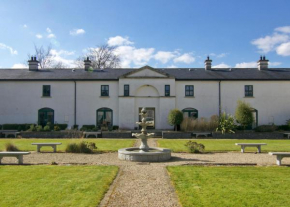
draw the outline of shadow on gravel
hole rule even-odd
[[[176,162],[181,161],[179,162],[186,161],[192,161],[207,162],[214,162],[212,161],[206,160],[196,159],[190,158],[186,158],[176,157],[172,156],[170,160],[167,161],[170,162]]]

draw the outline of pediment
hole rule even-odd
[[[135,70],[128,73],[123,76],[123,78],[170,78],[170,75],[164,72],[159,69],[155,69],[149,66],[145,66],[143,67]]]

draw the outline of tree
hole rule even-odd
[[[176,132],[177,130],[177,125],[180,125],[182,123],[183,119],[183,114],[180,110],[176,109],[174,109],[170,111],[168,117],[168,124],[175,127]]]
[[[237,107],[235,112],[235,116],[238,123],[240,124],[245,128],[253,123],[254,119],[252,112],[252,108],[249,103],[244,102],[239,100],[237,103]]]
[[[39,61],[39,66],[41,69],[48,68],[64,68],[65,66],[62,62],[58,61],[55,60],[56,55],[52,53],[52,46],[50,45],[46,48],[43,46],[39,46],[34,45],[35,53],[36,54],[32,55],[28,54],[28,58],[29,60],[31,56],[36,56],[38,61]],[[26,63],[27,65],[27,62]]]
[[[75,63],[76,64],[78,68],[83,68],[84,66],[83,60],[87,57],[89,57],[92,62],[92,67],[97,69],[116,68],[120,67],[120,59],[119,55],[116,54],[116,47],[110,46],[106,44],[102,45],[101,45],[95,48],[90,48],[88,49],[88,53],[84,56],[77,58],[77,59]]]

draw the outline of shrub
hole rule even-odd
[[[9,142],[10,143],[6,143],[5,146],[5,150],[8,151],[19,151],[19,149],[13,144]]]
[[[39,126],[36,126],[36,131],[39,131],[37,132],[42,131],[43,131],[43,129],[41,125],[37,125]]]
[[[248,126],[252,124],[254,120],[253,114],[252,113],[252,109],[249,103],[244,102],[239,100],[237,103],[237,107],[235,113],[236,121],[244,127],[244,129]]]
[[[60,131],[60,127],[56,125],[54,127],[54,131]]]
[[[168,124],[175,127],[176,132],[177,130],[177,125],[180,125],[182,123],[183,119],[183,114],[180,110],[176,109],[174,109],[170,111],[168,115]]]
[[[284,131],[289,131],[290,130],[290,126],[288,125],[279,125],[281,126],[277,126],[277,130]]]
[[[201,118],[194,119],[189,117],[184,118],[181,124],[181,130],[186,131],[214,131],[218,126],[218,121],[219,119],[217,115],[212,115],[209,121],[205,118],[201,117]]]
[[[257,132],[275,132],[273,131],[277,130],[277,126],[273,125],[261,125],[255,128],[256,133]]]
[[[80,130],[83,131],[91,131],[95,128],[97,127],[94,125],[83,125]]]
[[[188,148],[188,149],[190,153],[200,153],[204,151],[205,147],[203,144],[195,142],[189,141],[184,145]]]
[[[59,129],[58,131],[62,130],[66,130],[68,126],[67,124],[54,124],[53,129],[56,125]]]
[[[0,125],[0,130],[2,130],[2,125]]]
[[[30,124],[30,128],[26,131],[37,131],[37,129],[35,125],[33,124],[31,126]]]
[[[2,126],[3,130],[12,130],[25,131],[29,129],[31,124],[3,124]],[[0,128],[1,130],[1,126]]]
[[[66,148],[66,152],[71,153],[92,153],[94,149],[98,149],[97,148],[95,144],[96,143],[90,142],[85,142],[83,141],[79,143],[72,143],[68,144]]]
[[[59,165],[54,161],[53,161],[49,164],[52,165]]]
[[[113,130],[118,130],[119,128],[119,126],[115,125],[113,126]]]
[[[45,131],[50,131],[51,130],[49,125],[47,125],[42,129]]]
[[[234,130],[236,127],[234,121],[235,121],[233,116],[230,115],[223,112],[219,120],[219,124],[216,130],[216,131],[220,131],[223,133],[221,134],[230,133],[235,133]]]

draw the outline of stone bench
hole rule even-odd
[[[285,133],[282,135],[286,135],[289,140],[290,137],[290,133]]]
[[[211,135],[213,134],[211,132],[196,132],[191,134],[194,135],[195,135],[196,139],[198,136],[202,136],[209,137],[207,136]]]
[[[277,165],[279,165],[280,167],[282,159],[285,157],[290,157],[290,152],[269,152],[270,155],[276,155],[276,161]]]
[[[84,137],[84,138],[88,138],[89,135],[93,135],[97,138],[100,133],[101,135],[101,132],[85,132],[83,133]]]
[[[23,155],[27,155],[31,153],[29,152],[0,152],[0,163],[1,165],[1,161],[3,157],[16,157],[18,160],[18,164],[23,164]]]
[[[32,143],[32,145],[37,145],[37,152],[40,152],[41,147],[46,146],[51,146],[53,148],[53,152],[56,152],[57,150],[56,151],[57,145],[61,145],[63,143]]]
[[[261,153],[261,146],[264,145],[268,145],[265,143],[235,143],[235,145],[240,145],[241,147],[241,152],[244,153],[246,147],[257,147],[258,151],[258,153]]]
[[[0,130],[0,133],[5,135],[5,139],[6,137],[7,139],[8,135],[13,135],[16,139],[17,135],[21,134],[16,130]]]

